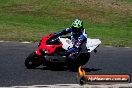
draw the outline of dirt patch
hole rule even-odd
[[[67,13],[68,13],[74,16],[79,17],[83,19],[89,19],[96,22],[107,23],[112,22],[114,20],[119,19],[117,18],[121,19],[118,17],[132,16],[132,4],[126,2],[121,0],[71,0],[73,1],[69,0],[62,0],[65,2],[63,3],[69,4],[73,6],[73,8],[69,8],[67,9]]]
[[[121,0],[74,0],[70,1],[73,2],[77,4],[77,5],[84,6],[87,8],[88,7],[89,8],[98,9],[96,10],[101,10],[109,12],[114,12],[115,11],[119,13],[120,13],[124,12],[130,15],[132,15],[132,4],[126,2]],[[68,1],[70,0],[66,0]]]

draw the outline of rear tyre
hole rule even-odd
[[[75,72],[79,70],[78,69],[80,65],[73,62],[69,62],[68,65],[68,69]]]
[[[34,51],[33,53],[32,53],[27,57],[25,61],[25,65],[27,68],[28,69],[33,69],[41,65],[43,61],[42,60]]]
[[[68,64],[68,68],[73,71],[78,71],[79,66],[83,66],[84,65],[88,62],[90,57],[90,53],[82,53],[79,57],[74,60],[69,62]]]
[[[79,59],[79,63],[82,65],[84,65],[88,62],[90,57],[90,53],[83,53],[77,58]]]

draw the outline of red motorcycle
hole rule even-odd
[[[64,37],[59,37],[54,34],[49,34],[51,35],[45,36],[43,37],[39,44],[37,49],[26,58],[25,62],[25,66],[29,69],[33,69],[43,64],[45,66],[50,67],[57,68],[65,66],[71,70],[75,70],[78,69],[79,66],[85,65],[88,61],[90,57],[90,52],[96,49],[101,42],[99,39],[93,39],[87,38],[86,44],[85,42],[81,47],[79,52],[77,56],[74,60],[75,61],[70,61],[68,60],[67,51],[69,48],[73,47],[73,44],[70,38],[70,36]]]

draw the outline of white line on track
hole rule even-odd
[[[19,42],[22,43],[32,43],[30,42],[24,41],[26,42]]]
[[[104,84],[93,85],[87,84],[83,85],[75,84],[62,84],[48,85],[39,85],[25,86],[18,86],[4,87],[0,87],[1,88],[132,88],[132,83],[128,83],[124,84],[110,84],[112,85],[108,84],[110,85]]]
[[[8,41],[0,40],[0,42],[11,42],[9,41]]]

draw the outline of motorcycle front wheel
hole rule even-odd
[[[42,59],[34,52],[32,53],[27,57],[25,61],[25,65],[27,68],[28,69],[33,69],[41,65],[42,63]]]

